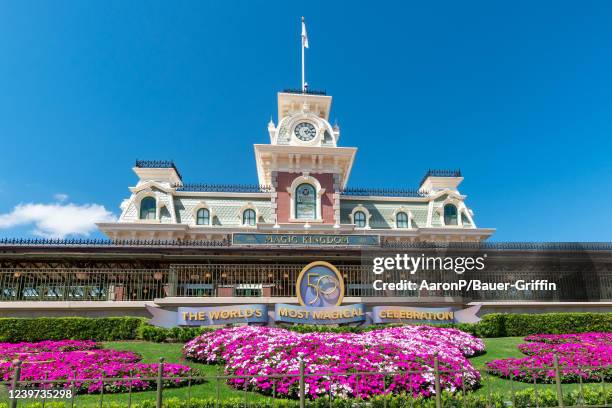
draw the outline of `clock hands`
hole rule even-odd
[[[299,123],[295,128],[295,134],[300,140],[305,141],[313,140],[316,135],[316,130],[312,124],[308,123]]]

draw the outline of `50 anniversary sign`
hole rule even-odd
[[[334,324],[360,322],[365,321],[366,317],[365,306],[360,304],[341,306],[345,291],[343,275],[329,262],[318,261],[311,263],[304,267],[298,276],[296,284],[297,295],[300,306],[284,304],[275,304],[275,321],[280,322],[285,322],[303,324]]]
[[[479,306],[457,311],[450,308],[418,308],[395,306],[374,306],[368,313],[364,304],[341,305],[344,299],[345,288],[343,276],[337,268],[328,262],[316,261],[305,266],[298,276],[296,283],[296,295],[299,305],[275,303],[273,317],[269,312],[266,304],[253,304],[205,307],[187,307],[179,306],[175,312],[147,305],[147,309],[152,316],[151,324],[163,327],[186,326],[219,325],[242,323],[251,324],[268,324],[272,321],[299,324],[339,324],[368,322],[373,323],[407,323],[412,322],[431,323],[474,322],[479,320],[476,316]]]

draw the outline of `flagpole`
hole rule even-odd
[[[302,47],[301,46],[302,66],[302,90],[304,93],[305,89],[305,51],[303,33],[302,35],[301,41]],[[302,15],[302,28],[304,25],[304,18]]]

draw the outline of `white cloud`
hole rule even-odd
[[[54,195],[54,199],[59,202],[64,202],[70,197],[66,194],[60,193],[58,193]]]
[[[69,197],[64,194],[56,194],[55,199],[59,202],[50,204],[42,204],[30,203],[17,205],[10,213],[0,214],[0,229],[6,229],[26,225],[34,224],[33,234],[47,238],[63,238],[69,235],[89,236],[97,228],[95,222],[111,222],[116,220],[115,216],[103,206],[98,204],[90,204],[78,205],[71,203],[62,203]]]

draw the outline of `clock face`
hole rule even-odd
[[[316,135],[316,128],[310,123],[306,122],[302,122],[297,125],[294,130],[295,136],[302,141],[310,141],[314,139]]]

